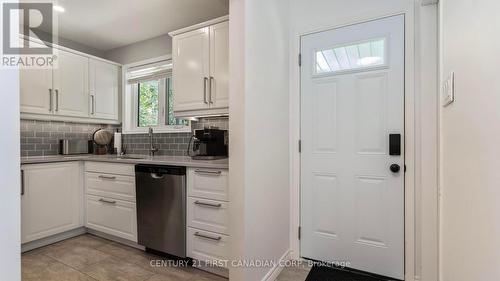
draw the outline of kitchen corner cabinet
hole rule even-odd
[[[83,193],[81,173],[81,167],[79,162],[63,162],[59,163],[23,165],[21,169],[21,242],[25,243],[33,241],[78,228],[83,226]]]
[[[20,104],[21,118],[32,119],[106,124],[105,123],[115,124],[119,123],[119,95],[120,67],[113,63],[98,59],[88,55],[56,46],[55,54],[58,58],[53,68],[45,69],[20,69]],[[34,41],[30,44],[40,45]]]
[[[229,23],[226,16],[201,24],[170,33],[173,38],[173,73],[174,115],[178,117],[186,117],[216,115],[223,115],[228,114],[228,79],[229,73],[228,69],[229,47]]]

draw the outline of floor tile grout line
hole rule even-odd
[[[119,256],[109,252],[105,252],[102,248],[109,246],[116,247],[125,251],[136,250],[141,253],[140,250],[121,243],[97,236],[88,234],[81,235],[66,239],[50,245],[37,249],[40,252],[33,252],[33,255],[40,255],[48,258],[55,263],[59,264],[69,269],[71,269],[93,280],[100,281],[88,273],[83,270],[102,262],[107,259],[120,259],[120,262],[126,264],[136,266],[145,271],[145,272],[150,274],[141,281],[146,281],[156,276],[164,276],[163,272],[157,272],[152,269],[147,267],[139,260],[134,259],[131,261],[126,260],[123,256]],[[50,255],[50,254],[47,250],[54,248],[67,246],[74,238],[75,240],[75,246],[80,246],[85,248],[92,249],[107,255],[108,257],[94,263],[86,264],[80,269],[68,264],[64,261]],[[101,242],[101,244],[94,246],[88,245],[77,240],[80,237],[86,237],[91,240]],[[152,258],[157,258],[162,259],[163,257],[150,253],[144,252],[144,257],[148,260]],[[191,281],[198,276],[199,272],[192,272],[184,271],[188,274],[193,274],[184,281]],[[29,251],[26,255],[30,255]],[[183,269],[177,269],[183,271]]]
[[[43,253],[44,252],[39,252],[41,253],[34,253],[34,255],[39,255],[44,256],[52,260],[56,263],[63,265],[63,266],[74,270],[79,273],[89,277],[93,280],[99,281],[99,280],[83,272],[76,268],[61,261],[55,258]]]

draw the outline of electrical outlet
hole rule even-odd
[[[454,102],[455,88],[455,83],[454,72],[451,72],[450,74],[444,82],[442,88],[442,106],[445,107]]]

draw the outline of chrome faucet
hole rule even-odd
[[[151,127],[149,127],[149,139],[150,145],[149,152],[149,156],[154,156],[154,153],[158,151],[158,149],[154,147],[153,142],[153,128]]]

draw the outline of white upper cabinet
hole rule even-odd
[[[210,77],[211,81],[210,98],[211,108],[227,108],[229,105],[229,49],[229,22],[226,21],[212,26],[210,28]]]
[[[20,70],[20,108],[21,112],[25,112],[37,114],[49,114],[53,113],[52,86],[52,69],[33,69],[29,70]]]
[[[76,117],[89,117],[88,94],[88,69],[89,59],[86,57],[60,50],[58,52],[58,67],[53,69],[53,90],[55,106],[54,110],[57,115]]]
[[[21,112],[27,112],[37,114],[49,114],[53,113],[52,86],[52,69],[32,69],[28,70],[20,70],[20,108]],[[38,44],[32,43],[35,45],[40,45]]]
[[[57,61],[54,67],[46,69],[20,69],[20,104],[21,118],[40,120],[48,120],[106,124],[119,124],[119,97],[121,68],[117,64],[109,62],[75,51],[65,48],[56,46],[57,50],[53,53],[57,56]],[[31,42],[31,44],[40,44]]]
[[[92,117],[103,119],[118,120],[118,106],[119,100],[118,95],[119,83],[119,66],[114,65],[93,59],[90,59],[89,67],[90,89],[90,113]]]
[[[176,36],[173,40],[173,49],[175,54],[173,56],[173,73],[174,111],[202,110],[208,108],[208,100],[207,93],[209,70],[209,28],[205,27],[193,31]]]
[[[228,114],[228,87],[229,25],[226,16],[211,21],[170,33],[173,38],[173,52],[172,56],[173,64],[174,114],[178,117],[185,117],[215,115]]]

